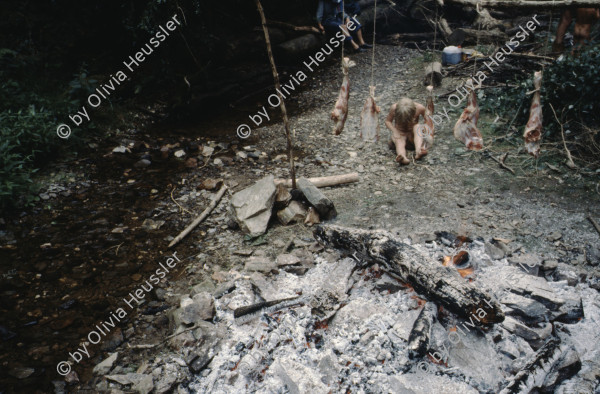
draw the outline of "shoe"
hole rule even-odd
[[[361,48],[365,49],[369,49],[373,47],[372,45],[368,44],[364,43],[366,44],[361,45]]]

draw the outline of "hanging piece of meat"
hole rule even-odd
[[[433,99],[431,93],[433,86],[429,85],[427,88],[429,95],[426,101],[426,108],[424,117],[425,123],[417,125],[417,131],[423,140],[422,149],[426,152],[432,147],[435,132],[432,117],[434,113],[434,106]]]
[[[377,106],[375,100],[375,86],[370,86],[370,95],[366,100],[361,115],[361,128],[360,135],[363,141],[375,142],[379,141],[379,120],[378,115],[380,112],[380,107]]]
[[[348,104],[350,84],[349,77],[349,68],[351,65],[350,59],[345,56],[342,62],[343,80],[339,95],[335,105],[334,109],[331,113],[331,119],[335,121],[333,131],[334,135],[340,135],[342,131],[347,117],[348,109]]]
[[[538,71],[534,73],[534,93],[530,110],[530,116],[523,135],[527,152],[537,158],[540,152],[540,145],[542,129],[542,117],[541,94],[540,94],[542,79],[542,71]]]
[[[470,90],[467,106],[459,119],[455,125],[454,130],[454,135],[456,139],[464,143],[468,150],[479,150],[483,148],[483,142],[481,132],[478,130],[477,125],[479,114],[479,108],[477,104],[475,92],[474,90]]]

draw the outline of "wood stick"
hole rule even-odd
[[[293,149],[292,139],[289,126],[289,122],[284,98],[281,92],[281,87],[278,73],[273,56],[271,44],[267,26],[266,18],[260,0],[256,0],[256,5],[260,15],[267,48],[267,51],[275,84],[276,89],[279,95],[280,102],[280,106],[283,118],[287,142],[287,148],[289,157],[291,182],[293,188],[296,188],[296,182]]]
[[[227,190],[227,186],[223,185],[211,202],[207,208],[196,218],[178,235],[171,242],[168,246],[169,249],[178,243],[185,237],[207,217],[218,204],[221,199]]]
[[[334,186],[348,183],[359,182],[359,177],[358,173],[354,172],[355,173],[322,177],[308,178],[308,180],[317,187],[323,187]],[[275,185],[281,184],[287,187],[292,187],[290,180],[279,179],[275,179]]]
[[[556,59],[552,57],[539,55],[527,53],[520,53],[514,52],[509,54],[509,56],[527,58],[545,60],[551,61],[555,61]]]
[[[600,225],[590,216],[592,215],[588,215],[587,218],[592,224],[600,236]]]
[[[514,170],[506,165],[504,162],[506,159],[508,155],[508,152],[503,155],[502,155],[500,159],[498,159],[495,157],[491,155],[490,156],[493,160],[497,162],[503,168],[509,171],[514,175],[516,175]]]
[[[463,318],[472,320],[474,315],[484,324],[488,325],[504,321],[505,316],[500,304],[484,291],[472,285],[459,275],[456,269],[444,266],[419,252],[409,245],[397,241],[391,233],[384,231],[371,231],[347,228],[331,225],[324,226],[320,225],[314,230],[314,238],[321,243],[326,245],[362,255],[368,260],[375,261],[392,273],[397,275],[404,281],[412,285],[416,292],[441,305],[450,311]]]
[[[445,0],[449,3],[453,3],[462,5],[466,5],[474,7],[478,5],[481,7],[492,8],[540,8],[561,7],[561,8],[573,6],[582,7],[596,7],[600,6],[600,0],[557,0],[553,1],[549,0],[545,1],[534,1],[518,0],[514,1],[506,0]]]
[[[564,134],[564,130],[563,123],[559,120],[553,107],[551,103],[550,105],[553,113],[556,120],[559,124],[561,129],[561,133],[563,145],[568,159],[566,164],[569,168],[573,169],[577,167],[574,162],[572,158],[571,154],[567,147]]]

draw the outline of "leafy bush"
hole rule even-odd
[[[552,135],[560,129],[556,123],[550,104],[554,107],[559,117],[563,116],[563,121],[568,122],[573,120],[592,127],[600,124],[600,99],[598,95],[600,88],[600,46],[585,48],[575,56],[569,55],[547,67],[544,72],[542,86],[542,103],[544,110],[544,127],[547,135]],[[527,79],[513,81],[509,83],[514,87],[500,89],[500,94],[494,98],[488,96],[485,106],[500,112],[500,114],[510,119],[515,118],[515,125],[524,125],[527,121],[532,96],[525,94],[533,89],[533,71]]]

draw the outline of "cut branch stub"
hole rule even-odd
[[[441,305],[457,315],[467,319],[476,315],[483,324],[490,324],[502,322],[505,316],[498,302],[491,298],[488,294],[469,283],[457,273],[455,269],[443,266],[420,253],[409,245],[397,241],[391,233],[379,230],[375,231],[360,230],[331,225],[326,225],[316,227],[313,237],[323,244],[353,253],[358,253],[368,259],[374,260],[381,264],[404,281],[411,284],[416,292]]]

